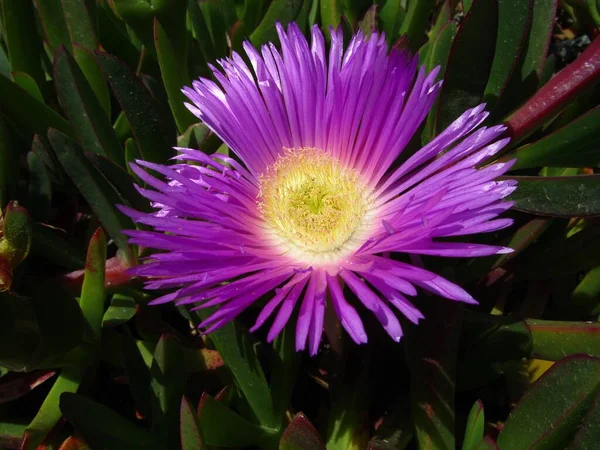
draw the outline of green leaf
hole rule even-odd
[[[417,1],[410,1],[399,32],[400,35],[406,35],[409,41],[410,48],[414,51],[420,47],[425,38],[425,31],[430,14],[431,15],[434,5],[434,0],[419,0]]]
[[[459,380],[461,388],[468,389],[480,386],[514,370],[518,369],[521,360],[530,356],[532,338],[526,323],[509,317],[477,313],[465,311],[461,339],[461,359],[458,365],[457,379]]]
[[[111,124],[81,70],[72,56],[68,53],[64,47],[60,47],[57,51],[54,60],[54,77],[58,98],[72,125],[82,146],[85,150],[94,152],[107,157],[118,163],[123,164],[123,150],[117,139]]]
[[[279,428],[285,419],[285,414],[293,391],[300,362],[300,356],[295,349],[295,324],[291,323],[284,328],[283,333],[278,336],[273,345],[274,349],[273,361],[271,375],[271,392],[273,400],[273,409],[275,418],[279,420]]]
[[[62,9],[66,23],[66,27],[70,36],[70,40],[74,45],[75,43],[92,50],[97,48],[98,44],[95,32],[96,21],[92,14],[89,1],[75,0],[61,0]]]
[[[461,306],[450,302],[435,302],[435,308],[428,306],[422,313],[428,318],[407,336],[406,349],[411,379],[411,409],[418,443],[421,448],[443,449],[455,448],[455,394],[456,358],[462,311]]]
[[[14,371],[30,371],[36,369],[61,367],[65,365],[64,356],[82,342],[82,337],[85,329],[84,318],[77,302],[68,292],[55,281],[42,279],[30,279],[28,283],[21,283],[22,297],[7,293],[0,293],[0,307],[2,311],[0,318],[0,339],[4,342],[11,342],[11,346],[0,346],[0,365]],[[68,323],[61,333],[56,333],[56,323]]]
[[[532,357],[545,360],[556,361],[566,356],[579,353],[593,356],[600,357],[600,323],[596,322],[582,322],[552,321],[528,319],[527,324],[532,334],[533,343],[532,352]]]
[[[264,448],[265,442],[271,439],[275,436],[274,430],[270,430],[251,423],[209,395],[204,394],[202,401],[202,405],[198,415],[200,425],[205,441],[208,445],[221,447],[243,447],[251,445],[255,445],[259,448]],[[222,425],[227,423],[227,427]]]
[[[600,163],[600,107],[596,107],[582,116],[554,132],[537,141],[519,148],[516,152],[502,159],[506,160],[516,156],[517,161],[512,170],[536,167],[597,167]]]
[[[38,14],[40,18],[41,26],[47,42],[50,48],[51,53],[54,53],[59,46],[63,45],[67,48],[72,49],[69,31],[66,24],[65,17],[62,11],[62,0],[34,0]]]
[[[513,208],[533,214],[556,217],[580,217],[600,215],[600,175],[581,175],[579,176],[549,177],[531,177],[519,176],[510,178],[518,181],[518,188],[509,198],[516,202]]]
[[[40,157],[38,152],[33,150],[27,153],[27,166],[29,173],[28,198],[28,204],[35,220],[47,221],[50,215],[50,211],[52,199],[52,189],[50,177],[48,169],[45,163]],[[0,155],[2,155],[2,151],[0,148]]]
[[[255,420],[264,427],[276,429],[277,421],[274,416],[271,395],[262,368],[254,350],[247,330],[235,322],[230,323],[213,332],[209,336],[222,358],[226,367],[230,370],[237,387],[248,403]],[[204,310],[199,312],[191,312],[192,317],[199,318],[208,317],[208,313]]]
[[[444,129],[466,109],[478,105],[481,101],[490,72],[495,52],[498,21],[497,0],[475,0],[471,8],[459,27],[450,52],[446,70],[443,77],[444,81],[440,94],[435,130],[439,131]]]
[[[431,48],[428,53],[425,63],[428,70],[431,70],[440,65],[440,73],[445,73],[451,48],[457,32],[457,25],[454,23],[450,23],[443,27],[433,43]],[[422,139],[424,144],[430,141],[435,135],[435,129],[439,100],[437,98],[427,118],[425,128],[422,135]]]
[[[567,236],[563,221],[557,223],[557,228],[552,234],[551,229],[544,234],[550,239],[543,240],[542,245],[538,244],[516,261],[518,265],[515,271],[516,278],[523,280],[530,279],[547,280],[556,277],[561,277],[581,271],[590,269],[600,264],[600,230],[595,227],[589,226],[573,235]]]
[[[179,437],[178,429],[181,403],[186,383],[186,372],[184,356],[181,345],[176,338],[170,335],[162,335],[155,349],[153,362],[151,368],[151,387],[153,392],[152,417],[153,428],[157,431],[165,446],[178,441]]]
[[[489,78],[484,93],[484,100],[491,107],[498,101],[505,89],[513,72],[517,67],[524,50],[532,20],[534,0],[498,0],[498,29],[496,43],[496,48]]]
[[[2,0],[0,5],[2,16],[2,33],[8,52],[8,57],[13,72],[22,72],[29,73],[39,86],[45,79],[41,66],[41,56],[42,50],[35,25],[33,4],[31,1],[13,0]]]
[[[276,41],[277,36],[275,24],[278,20],[284,26],[295,19],[301,11],[304,2],[300,0],[273,0],[262,20],[250,36],[250,40],[254,46],[258,47],[267,43]],[[321,0],[321,8],[328,8],[327,4],[333,4],[336,0],[329,2],[326,0]]]
[[[12,74],[14,82],[16,83],[34,98],[41,102],[44,102],[43,96],[38,86],[33,78],[29,74],[22,72],[13,72]]]
[[[113,295],[108,308],[104,314],[102,321],[102,328],[111,327],[115,327],[123,324],[130,320],[136,314],[136,304],[135,299],[129,296],[117,293]]]
[[[99,52],[95,52],[96,61],[105,75],[112,90],[126,116],[136,143],[144,160],[164,163],[173,153],[171,148],[175,143],[175,137],[168,134],[168,127],[160,116],[157,104],[148,91],[137,76],[121,62],[113,56]]]
[[[0,116],[0,204],[2,208],[12,197],[15,193],[18,181],[19,163],[19,156],[11,141],[12,141],[9,129],[4,119]]]
[[[581,312],[581,311],[587,316],[598,316],[600,313],[600,265],[590,270],[579,283],[572,293],[571,301],[571,305],[576,311]]]
[[[573,440],[569,449],[572,450],[592,450],[600,441],[600,428],[598,425],[600,422],[600,392],[596,396],[592,405],[588,411]]]
[[[468,416],[464,440],[462,446],[462,450],[477,450],[484,438],[484,431],[485,421],[483,404],[480,399],[474,403],[474,404]]]
[[[287,427],[281,438],[279,446],[279,450],[325,450],[325,446],[319,434],[315,428],[303,413],[299,412]]]
[[[510,414],[498,439],[499,446],[504,449],[521,449],[564,448],[573,436],[600,386],[600,359],[583,355],[576,355],[564,359],[553,365],[530,389],[522,398]]]
[[[160,68],[172,113],[180,133],[183,133],[187,128],[198,120],[184,105],[186,98],[181,91],[182,86],[189,86],[191,83],[187,71],[187,60],[181,61],[177,58],[177,53],[163,27],[158,20],[154,20],[154,40]]]
[[[129,381],[129,387],[136,406],[143,416],[152,419],[152,402],[153,394],[150,386],[151,380],[150,370],[141,353],[141,347],[138,347],[129,330],[125,326],[120,344],[123,365]]]
[[[27,427],[24,434],[25,441],[22,450],[37,450],[42,443],[57,424],[62,415],[59,405],[59,401],[63,393],[75,393],[78,389],[87,367],[82,360],[80,363],[63,369],[45,399],[31,423]]]
[[[155,450],[162,448],[157,444],[153,435],[133,424],[107,407],[77,394],[64,393],[60,398],[60,408],[64,415],[76,428],[91,448],[110,450]]]
[[[48,137],[50,143],[66,172],[73,181],[96,215],[118,247],[125,252],[129,260],[133,258],[126,238],[120,230],[134,228],[133,223],[118,211],[115,206],[119,201],[118,195],[101,173],[90,163],[76,143],[65,135],[55,130],[49,130]]]
[[[135,179],[127,172],[122,168],[103,156],[93,153],[86,152],[85,155],[104,176],[110,183],[118,193],[123,203],[132,207],[140,211],[151,212],[150,202],[141,195],[134,187]]]
[[[80,301],[80,306],[92,332],[93,344],[97,347],[101,338],[101,330],[102,318],[104,314],[105,292],[106,243],[106,239],[101,228],[98,228],[95,232],[90,240],[87,256],[83,283]]]
[[[201,432],[196,414],[189,401],[186,397],[183,397],[181,402],[180,413],[180,428],[181,450],[204,450],[206,447],[204,443],[204,439]]]
[[[379,18],[382,24],[382,28],[386,35],[388,44],[392,44],[399,35],[399,31],[406,14],[405,10],[401,6],[401,0],[387,0],[379,12]]]
[[[538,87],[540,78],[546,61],[556,14],[557,6],[557,0],[533,0],[533,16],[530,30],[522,63],[518,69],[517,75],[517,80],[521,81],[519,89],[515,89],[515,93],[521,92],[520,99],[524,93],[525,97]]]
[[[4,114],[19,125],[21,131],[25,134],[32,135],[35,133],[45,135],[48,128],[54,128],[70,136],[73,135],[70,125],[67,121],[53,110],[4,76],[0,75],[0,103],[0,107]],[[31,113],[35,110],[35,114]]]
[[[33,230],[32,252],[40,256],[49,262],[67,270],[75,270],[83,268],[85,264],[85,257],[82,251],[64,238],[59,236],[59,231],[34,222]]]

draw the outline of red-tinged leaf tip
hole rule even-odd
[[[75,436],[69,436],[61,445],[58,450],[89,450],[90,447],[87,444],[81,437]]]
[[[103,266],[103,261],[99,261],[98,254],[103,252],[106,246],[106,242],[105,235],[102,228],[98,228],[91,237],[88,249],[87,257],[86,262],[86,269],[92,272],[96,272],[102,264]]]
[[[56,371],[36,371],[24,374],[17,374],[16,378],[14,377],[6,376],[7,380],[3,377],[4,382],[0,384],[0,404],[16,399],[31,391],[55,375]]]
[[[508,132],[514,141],[519,141],[534,131],[562,109],[571,101],[593,83],[597,81],[600,76],[600,39],[595,39],[577,59],[559,72],[543,86],[521,107],[508,118],[506,123],[509,128]]]
[[[184,396],[182,398],[180,410],[180,437],[182,445],[182,450],[202,450],[205,448],[198,422],[196,414],[189,400]]]
[[[283,433],[280,443],[279,450],[314,450],[325,449],[325,446],[320,436],[315,428],[303,413],[299,412],[294,418]]]

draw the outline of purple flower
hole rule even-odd
[[[355,306],[361,305],[372,313],[396,342],[403,336],[398,311],[414,323],[424,317],[407,298],[416,295],[418,287],[455,301],[477,303],[464,289],[419,266],[399,261],[407,255],[433,255],[451,257],[474,257],[510,252],[509,248],[444,240],[440,238],[495,231],[510,225],[512,220],[496,217],[512,205],[503,199],[516,188],[514,180],[494,181],[512,165],[506,162],[475,168],[506,145],[509,139],[498,139],[505,127],[479,127],[487,116],[483,105],[467,110],[441,134],[398,166],[394,165],[432,106],[442,82],[436,82],[437,69],[428,74],[408,52],[393,50],[388,53],[384,35],[355,35],[344,53],[341,29],[332,33],[331,48],[327,54],[322,33],[314,26],[310,45],[294,23],[286,31],[278,25],[281,52],[272,43],[263,47],[260,53],[247,42],[244,47],[252,68],[237,54],[219,62],[223,70],[211,67],[218,83],[202,78],[183,90],[192,103],[186,106],[228,145],[240,160],[179,147],[178,163],[167,167],[140,160],[132,169],[149,187],[138,189],[158,210],[148,215],[122,207],[136,222],[152,227],[155,231],[128,231],[132,243],[165,251],[152,256],[151,261],[133,269],[133,274],[149,278],[147,289],[177,289],[151,303],[195,304],[197,309],[218,306],[217,311],[199,325],[207,333],[227,323],[264,296],[266,300],[252,331],[270,321],[269,342],[283,330],[294,310],[299,310],[296,328],[296,349],[316,354],[321,339],[325,309],[331,307],[355,343],[367,343],[367,335]],[[150,175],[142,167],[165,176],[167,183]],[[358,301],[349,303],[344,291],[351,291]]]

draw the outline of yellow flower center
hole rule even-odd
[[[321,150],[310,148],[287,149],[278,159],[260,178],[260,192],[259,207],[267,224],[278,244],[283,245],[288,253],[297,260],[309,264],[324,264],[337,261],[358,248],[364,240],[363,236],[369,217],[369,209],[371,202],[369,191],[356,171],[346,168],[337,160]]]

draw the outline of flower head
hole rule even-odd
[[[155,299],[154,304],[169,302],[219,308],[199,326],[208,333],[227,323],[260,299],[266,299],[253,330],[271,320],[268,340],[275,339],[297,309],[296,348],[316,353],[321,339],[325,309],[331,307],[348,333],[357,344],[368,340],[356,306],[371,311],[396,342],[403,336],[397,312],[415,323],[424,316],[406,298],[417,295],[418,287],[455,301],[476,303],[464,289],[421,267],[400,260],[406,255],[432,255],[452,257],[484,256],[511,251],[503,247],[448,241],[441,238],[493,231],[509,226],[512,220],[496,217],[512,205],[502,200],[516,188],[513,180],[494,181],[511,166],[500,162],[479,169],[477,165],[502,149],[509,139],[499,139],[505,127],[479,127],[486,117],[483,105],[468,110],[438,136],[399,165],[394,164],[430,110],[441,84],[435,81],[437,69],[428,74],[423,67],[417,69],[417,58],[397,49],[388,52],[384,36],[375,33],[366,39],[359,31],[344,52],[341,31],[333,32],[328,54],[321,31],[313,27],[310,45],[294,23],[285,30],[278,25],[281,52],[272,44],[263,46],[260,53],[247,42],[244,46],[251,67],[237,54],[220,62],[221,70],[211,66],[217,82],[202,78],[183,90],[192,103],[187,105],[240,159],[179,147],[178,163],[166,166],[140,161],[132,168],[148,187],[140,190],[158,210],[148,215],[122,207],[136,222],[151,226],[155,231],[129,231],[133,243],[161,250],[149,262],[134,268],[132,273],[149,278],[148,289],[176,288],[174,292]],[[151,169],[169,180],[164,183],[142,169]],[[356,301],[347,301],[345,287],[355,295]]]

